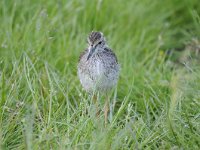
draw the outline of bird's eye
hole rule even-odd
[[[102,42],[101,41],[97,44],[101,44]]]

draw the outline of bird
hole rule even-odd
[[[99,31],[93,31],[88,35],[87,40],[88,46],[81,54],[79,58],[78,67],[78,69],[77,73],[80,80],[80,82],[84,90],[89,93],[92,94],[96,93],[104,95],[108,95],[109,91],[110,91],[115,87],[116,87],[119,77],[120,70],[120,66],[118,62],[118,60],[115,54],[112,50],[108,45],[103,33]],[[105,122],[106,124],[108,120],[109,104],[109,96],[107,96],[104,106],[104,114]]]

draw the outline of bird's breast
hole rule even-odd
[[[98,75],[101,75],[104,71],[103,65],[101,61],[99,60],[97,60],[96,65],[96,71]]]

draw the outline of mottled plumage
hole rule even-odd
[[[91,32],[91,33],[88,38],[88,41],[92,43],[94,43],[96,41],[101,40],[102,34],[103,33],[97,32]]]
[[[116,86],[118,80],[120,67],[117,60],[116,56],[108,46],[102,33],[100,32],[92,32],[88,37],[88,42],[89,46],[81,55],[79,59],[78,68],[78,75],[80,79],[80,81],[84,89],[89,92],[94,92],[94,91],[102,93],[103,92],[104,93]]]

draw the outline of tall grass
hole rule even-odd
[[[184,46],[195,38],[199,40],[200,36],[200,5],[198,0],[149,1],[145,0],[141,1],[137,0],[127,1],[114,0],[74,1],[70,0],[66,1],[59,0],[55,1],[35,0],[17,0],[13,1],[1,0],[0,5],[0,121],[0,144],[2,149],[200,149],[200,76],[199,57],[193,58],[192,56],[181,65],[177,65],[177,61],[185,50]],[[86,48],[86,36],[93,30],[99,30],[104,33],[111,48],[115,51],[121,65],[121,72],[118,86],[112,97],[113,107],[109,125],[105,128],[103,114],[99,118],[95,117],[95,109],[88,94],[83,91],[76,74],[77,63],[80,52]],[[177,53],[174,49],[184,50]]]

